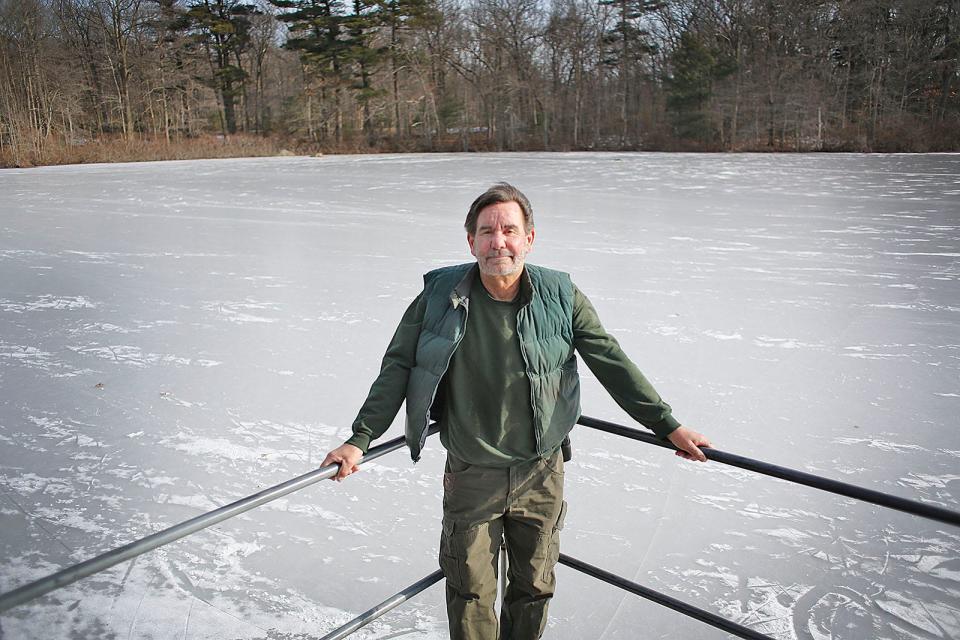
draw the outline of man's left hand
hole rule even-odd
[[[705,436],[683,426],[680,426],[668,435],[667,439],[678,449],[675,454],[688,460],[693,460],[703,462],[707,461],[707,458],[699,447],[712,447],[712,445]]]

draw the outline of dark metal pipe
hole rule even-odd
[[[429,575],[353,619],[349,622],[324,636],[319,640],[339,640],[351,634],[436,583],[443,578],[442,570],[437,570]]]
[[[960,512],[929,504],[907,499],[785,467],[780,466],[741,456],[713,448],[701,448],[708,459],[759,473],[901,511],[956,526],[960,526]],[[673,450],[677,449],[668,442],[659,439],[651,433],[609,422],[581,415],[578,421],[581,425]]]
[[[621,577],[561,553],[559,562],[593,577],[630,592],[734,635],[752,640],[777,640],[769,636],[765,635],[727,619]]]
[[[302,475],[181,523],[122,546],[0,595],[0,614],[16,606],[140,555],[284,496],[336,475],[340,465],[332,464]],[[402,447],[405,439],[401,436],[370,449],[362,460],[363,464]],[[439,430],[435,427],[430,430],[430,435]]]

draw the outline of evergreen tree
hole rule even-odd
[[[383,58],[386,48],[375,46],[374,42],[379,24],[378,7],[369,0],[353,0],[353,13],[345,19],[348,46],[346,52],[347,61],[352,67],[353,88],[358,103],[361,105],[363,114],[362,128],[369,144],[373,144],[373,126],[370,101],[382,92],[372,86],[372,77]]]
[[[603,35],[603,64],[617,69],[619,83],[620,111],[620,147],[625,148],[637,145],[640,140],[631,140],[630,131],[630,114],[639,111],[633,107],[635,88],[638,83],[638,71],[644,60],[655,53],[657,48],[643,22],[648,15],[664,7],[666,3],[658,0],[599,0],[599,4],[610,6],[616,11],[616,20],[613,28]]]
[[[700,36],[689,29],[683,32],[678,46],[671,57],[672,73],[666,80],[667,95],[666,102],[674,128],[674,134],[680,139],[696,141],[708,145],[715,141],[716,131],[710,119],[708,107],[714,81],[732,73],[735,68],[731,62],[725,60],[704,44]]]
[[[378,4],[379,23],[387,31],[386,35],[389,60],[393,99],[394,132],[398,136],[402,135],[403,121],[400,111],[400,92],[399,83],[401,47],[401,33],[408,28],[428,20],[433,13],[430,0],[376,0]]]
[[[358,46],[356,39],[358,28],[355,20],[351,25],[351,15],[346,9],[342,0],[269,0],[277,7],[290,10],[278,15],[278,19],[287,24],[290,34],[284,47],[299,52],[301,60],[311,77],[319,81],[321,92],[321,104],[329,89],[333,92],[335,116],[332,124],[337,144],[343,141],[343,87],[349,83],[351,72],[351,60],[356,58]],[[313,94],[309,85],[306,92],[306,120],[308,132],[314,134]],[[325,128],[329,130],[329,119],[325,120]]]
[[[344,37],[346,17],[342,0],[270,0],[273,5],[290,11],[277,15],[278,19],[287,24],[290,35],[285,44],[287,48],[300,52],[302,61],[325,76],[341,79],[342,71],[349,46]]]
[[[237,0],[200,0],[192,3],[186,13],[186,17],[196,34],[196,38],[204,47],[211,65],[212,76],[211,83],[220,98],[223,114],[223,128],[225,133],[236,134],[236,100],[242,95],[247,74],[242,67],[242,56],[250,42],[250,17],[260,12],[254,5],[243,3]]]

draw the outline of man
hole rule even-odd
[[[576,351],[622,408],[632,417],[678,447],[677,455],[693,460],[707,460],[699,447],[711,446],[704,436],[679,425],[662,399],[601,325],[591,304],[564,273],[524,263],[535,237],[532,209],[525,195],[509,184],[499,182],[473,201],[466,219],[467,242],[477,262],[434,270],[424,275],[424,289],[406,311],[384,357],[381,370],[353,424],[353,437],[327,455],[322,465],[339,463],[338,481],[353,473],[371,441],[384,433],[406,400],[406,441],[415,462],[419,458],[431,420],[440,424],[440,438],[446,452],[440,561],[445,577],[450,636],[455,640],[540,639],[555,584],[554,572],[565,511],[561,446],[580,414]],[[495,614],[497,558],[503,538],[509,559],[508,583],[499,623]]]

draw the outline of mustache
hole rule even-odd
[[[506,250],[502,250],[500,251],[496,251],[490,252],[484,255],[484,258],[513,257],[516,255],[513,252]]]

